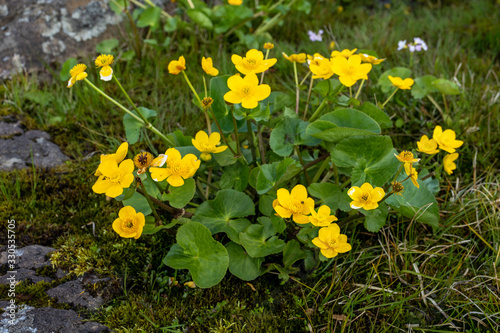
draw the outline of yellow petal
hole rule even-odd
[[[108,189],[110,187],[114,184],[108,180],[105,180],[104,177],[100,177],[93,186],[92,189],[95,193],[101,194],[106,192]]]
[[[307,198],[307,190],[304,185],[298,184],[292,189],[291,194],[292,199],[294,199],[300,201],[305,201]]]
[[[135,217],[136,215],[136,210],[131,206],[126,206],[122,208],[121,208],[118,215],[121,219],[125,219],[129,217]]]
[[[171,175],[171,176],[167,178],[167,182],[172,186],[176,187],[180,187],[180,186],[184,185],[184,180],[181,176],[175,175]]]
[[[169,148],[166,152],[165,155],[168,155],[167,164],[168,166],[170,162],[173,162],[181,160],[181,155],[179,151],[177,149],[173,148]]]
[[[274,209],[278,215],[279,216],[283,218],[289,218],[292,216],[292,212],[285,208],[279,205],[278,205],[274,207]]]
[[[242,102],[242,98],[241,94],[235,91],[228,91],[223,97],[226,102],[233,104],[238,104]]]
[[[294,214],[293,217],[293,221],[299,224],[305,224],[309,223],[309,218],[306,216],[302,214]]]
[[[221,137],[219,133],[218,132],[214,132],[210,135],[211,136],[207,138],[209,145],[214,146],[215,146],[220,143]]]
[[[106,190],[106,195],[110,197],[115,198],[123,193],[123,189],[120,185],[116,184],[114,184]]]
[[[328,258],[332,258],[338,255],[338,254],[335,250],[331,248],[326,248],[328,249],[322,249],[320,250],[323,255]]]
[[[131,158],[126,160],[122,161],[119,166],[119,171],[123,174],[132,173],[134,170],[134,164]]]
[[[277,190],[277,199],[280,205],[287,208],[291,206],[292,202],[289,191],[283,188]]]
[[[104,175],[108,177],[112,176],[114,174],[119,171],[119,169],[117,163],[114,159],[107,159],[100,163],[98,170]],[[132,164],[133,166],[133,161]]]

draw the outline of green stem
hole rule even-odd
[[[309,87],[307,99],[305,108],[303,116],[303,120],[307,119],[306,118],[309,105],[310,98],[314,80],[312,77],[310,83]]]
[[[298,78],[298,76],[296,62],[295,60],[293,63],[295,81],[296,89],[296,114],[298,114],[299,110],[299,104],[300,92]]]
[[[209,109],[212,115],[218,129],[221,136],[223,140],[226,144],[229,149],[233,154],[236,158],[237,156],[237,154],[232,148],[229,144],[226,137],[225,138],[224,132],[223,132],[211,107],[209,107]]]
[[[130,97],[121,84],[115,75],[112,75],[112,76],[114,80],[117,84],[122,92],[125,96],[128,101],[133,107],[139,116],[144,121],[144,125],[148,123],[147,119],[143,116],[142,111],[141,113],[133,102]]]
[[[446,97],[443,93],[442,96],[445,108],[446,115],[450,114],[449,113],[448,103],[447,102]]]
[[[233,120],[233,123],[234,129],[237,145],[237,150],[238,156],[239,156],[243,155],[241,153],[239,137],[237,121],[236,120],[234,117],[233,112],[233,107],[235,106],[231,106],[230,109],[231,116]]]
[[[155,207],[152,202],[150,197],[146,189],[146,188],[142,182],[138,177],[137,179],[139,184],[141,188],[144,193],[144,197],[145,197],[150,207],[157,222],[156,221],[155,226],[157,226],[162,225],[162,221],[157,212]]]
[[[319,179],[321,175],[325,169],[328,165],[330,161],[330,156],[328,156],[320,166],[318,170],[312,180],[312,183],[316,183]]]
[[[258,150],[254,144],[255,140],[254,132],[253,132],[251,124],[251,120],[247,120],[247,139],[249,143],[249,147],[251,151],[253,161],[256,161],[256,158],[258,154]]]
[[[427,95],[428,98],[431,102],[436,108],[440,113],[442,117],[443,121],[445,119],[443,111],[439,105],[437,103],[432,97],[431,95]]]
[[[298,156],[300,162],[303,167],[304,175],[305,173],[306,180],[308,184],[306,185],[310,185],[311,184],[311,180],[310,179],[307,171],[307,167],[301,155],[301,153],[298,146],[294,146],[296,153]]]
[[[382,105],[382,108],[386,107],[385,106],[392,98],[399,89],[400,88],[396,88],[394,91]]]
[[[121,109],[154,133],[158,135],[162,139],[171,147],[176,145],[168,138],[157,129],[150,123],[146,120],[136,115],[131,111],[105,93],[93,84],[86,78],[83,80],[92,87],[96,91]]]
[[[205,96],[206,97],[208,96],[207,91],[207,87],[205,75],[203,75],[203,82],[204,86]]]
[[[191,83],[184,70],[181,71],[188,85],[194,94],[198,101],[200,105],[200,107],[202,107],[201,100],[198,94]]]
[[[257,128],[258,126],[257,131],[258,141],[259,145],[261,162],[264,164],[266,164],[266,158],[265,156],[266,152],[264,148],[263,138],[262,131],[261,132],[262,128],[258,123]]]
[[[366,80],[363,79],[361,82],[361,83],[356,94],[354,98],[357,99],[359,95],[364,83]]]
[[[309,122],[313,122],[320,114],[322,110],[325,106],[327,102],[327,99],[325,98],[313,114],[309,120]]]
[[[141,60],[142,56],[141,51],[141,44],[139,35],[136,24],[135,23],[132,16],[129,11],[126,2],[126,0],[124,0],[124,9],[127,16],[129,20],[133,30],[136,44],[136,50],[138,59]]]

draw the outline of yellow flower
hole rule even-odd
[[[100,71],[100,78],[105,81],[107,81],[111,80],[113,72],[112,68],[109,66],[114,62],[114,58],[113,55],[106,55],[102,54],[96,58],[95,63],[95,64],[97,68],[102,67]]]
[[[185,283],[184,282],[184,286],[186,286],[193,289],[196,288],[196,283],[195,285],[194,281],[190,281]],[[230,1],[232,0],[228,0]]]
[[[378,208],[378,202],[384,197],[385,191],[380,187],[373,188],[371,184],[365,183],[360,187],[354,186],[349,189],[348,194],[353,201],[350,203],[350,207],[354,209],[358,209],[363,208],[366,210],[372,210]]]
[[[118,233],[121,237],[126,238],[133,238],[137,239],[141,236],[143,229],[145,225],[145,218],[144,214],[140,212],[138,214],[132,206],[126,206],[121,208],[119,212],[119,218],[115,219],[112,225],[114,231]]]
[[[456,139],[456,134],[453,130],[449,129],[443,132],[441,126],[436,126],[433,133],[433,138],[438,144],[440,149],[444,150],[449,153],[454,153],[463,143],[464,142]]]
[[[246,53],[246,57],[242,57],[238,55],[233,54],[231,58],[232,61],[238,71],[245,75],[252,73],[256,74],[263,72],[267,70],[277,62],[277,59],[273,58],[264,60],[264,56],[262,52],[255,49],[251,49]]]
[[[413,184],[418,188],[419,188],[419,185],[417,181],[418,177],[418,173],[412,165],[410,164],[405,163],[404,168],[405,168],[405,172],[410,178]]]
[[[187,179],[193,176],[199,168],[201,161],[193,154],[188,154],[181,158],[180,152],[174,148],[170,148],[164,153],[168,157],[166,161],[166,168],[154,167],[150,168],[151,176],[155,182],[166,180],[171,186],[178,187],[184,185],[184,179]]]
[[[203,161],[208,161],[212,158],[210,153],[219,153],[225,151],[227,148],[227,146],[221,146],[217,147],[220,142],[221,137],[218,132],[214,132],[209,136],[204,131],[200,131],[196,134],[195,139],[192,139],[192,143],[194,147],[202,153],[200,157]]]
[[[292,189],[291,193],[286,189],[282,188],[277,190],[277,199],[273,201],[273,207],[277,214],[276,215],[283,218],[289,218],[293,216],[293,221],[300,224],[305,224],[309,223],[309,219],[306,215],[310,214],[311,210],[314,210],[314,200],[307,197],[307,189],[302,185],[298,184]]]
[[[394,182],[391,182],[392,191],[395,195],[399,195],[402,196],[402,193],[404,189],[404,187],[401,182],[396,181],[392,181]]]
[[[405,163],[406,164],[410,164],[415,163],[420,161],[420,159],[418,159],[414,158],[414,156],[412,152],[408,151],[403,151],[398,155],[394,154],[397,159],[401,162]]]
[[[138,169],[137,174],[139,175],[145,172],[147,168],[152,164],[153,158],[152,154],[148,152],[141,152],[134,157],[134,164]]]
[[[377,65],[386,60],[385,58],[383,59],[379,59],[373,56],[366,54],[360,54],[362,61],[362,62],[369,63],[374,64],[372,65]]]
[[[323,59],[316,60],[311,62],[309,67],[311,71],[313,74],[312,78],[315,79],[321,78],[322,79],[328,79],[334,75],[333,67],[331,61],[328,59],[323,58]]]
[[[289,57],[286,53],[282,52],[282,53],[285,58],[286,59],[292,62],[305,63],[306,61],[306,55],[305,53],[295,54],[291,54]]]
[[[447,154],[443,159],[443,163],[444,169],[449,175],[453,174],[453,169],[454,171],[457,167],[455,163],[453,162],[457,159],[459,155],[458,153],[453,153],[451,154]]]
[[[404,79],[404,80],[399,77],[393,77],[389,75],[388,77],[392,84],[396,87],[402,90],[410,90],[412,85],[413,85],[414,81],[413,79],[409,78]]]
[[[123,161],[126,156],[128,152],[128,142],[124,142],[118,147],[117,151],[113,154],[103,154],[100,156],[100,160],[101,164],[104,160],[108,159],[112,159],[115,160],[117,164],[118,164]],[[94,176],[100,176],[103,174],[98,170],[100,169],[97,169],[94,174]]]
[[[67,87],[69,88],[73,86],[78,80],[82,80],[86,78],[88,74],[85,71],[87,67],[85,64],[76,64],[70,71],[71,78],[69,79]]]
[[[337,12],[338,14],[342,13],[344,9],[343,6],[338,6],[337,8]]]
[[[358,55],[353,55],[347,59],[341,56],[335,57],[332,61],[333,65],[332,66],[333,71],[338,75],[341,83],[348,87],[353,86],[357,80],[363,79],[367,80],[368,78],[367,74],[369,73],[372,68],[372,65],[367,63],[361,64],[361,57]]]
[[[434,139],[430,139],[425,135],[423,135],[421,139],[417,143],[418,148],[417,151],[431,155],[439,152],[439,149],[437,149],[437,143]]]
[[[213,98],[209,97],[205,97],[201,100],[201,104],[204,109],[208,109],[212,104],[213,102]]]
[[[323,205],[319,208],[317,214],[314,209],[311,209],[311,216],[309,216],[309,222],[315,226],[322,227],[324,227],[330,225],[333,221],[337,221],[339,219],[333,215],[329,215],[331,214],[331,210],[327,205]]]
[[[334,49],[335,45],[335,41],[331,41],[329,45],[330,50],[331,49]]]
[[[352,50],[345,49],[341,51],[334,50],[331,54],[331,58],[335,58],[339,56],[343,57],[347,59],[351,57],[357,50],[357,48],[356,48]]]
[[[180,55],[179,60],[173,60],[169,63],[168,68],[170,74],[178,75],[180,72],[186,69],[185,63],[185,59],[182,55],[181,57]]]
[[[108,196],[114,198],[122,194],[123,192],[123,188],[128,188],[134,179],[133,170],[134,172],[134,162],[130,159],[125,160],[118,165],[114,159],[106,159],[100,164],[98,169],[102,174],[95,183],[92,188],[94,192],[99,194],[104,193]]]
[[[258,106],[258,102],[263,100],[270,96],[271,90],[270,86],[266,84],[259,85],[259,81],[256,75],[254,73],[247,75],[243,78],[238,75],[233,75],[226,81],[230,91],[224,95],[224,100],[235,105],[241,103],[242,107],[248,109],[252,109]]]
[[[268,42],[264,44],[264,49],[269,49],[269,50],[274,48],[274,44],[269,42]]]
[[[307,55],[307,62],[309,65],[310,66],[314,64],[315,65],[319,65],[322,60],[326,58],[321,55],[322,54],[316,53],[313,55]]]
[[[150,167],[160,167],[164,165],[167,159],[167,155],[163,154],[160,154],[159,156],[154,159],[153,160],[150,165]]]
[[[243,2],[243,0],[228,0],[228,4],[236,6],[240,6]]]
[[[214,76],[216,76],[220,73],[219,72],[216,68],[213,67],[213,62],[211,57],[207,58],[203,57],[202,60],[202,67],[205,72],[209,75]]]
[[[339,226],[335,222],[327,227],[320,228],[318,237],[314,238],[312,242],[315,246],[319,247],[321,252],[324,256],[328,258],[332,258],[338,255],[338,253],[344,253],[350,251],[352,247],[347,241],[347,236],[343,234],[340,234],[340,230]]]

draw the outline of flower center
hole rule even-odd
[[[370,198],[370,194],[368,192],[364,192],[361,196],[361,200],[366,201],[364,202],[368,202]]]
[[[407,151],[403,151],[402,155],[403,157],[403,159],[411,161],[412,159],[413,161],[413,154],[411,152]]]
[[[346,76],[352,76],[354,74],[355,70],[353,67],[349,66],[348,65],[345,69],[344,74]]]
[[[257,61],[255,59],[249,58],[245,58],[245,67],[253,69],[257,67]]]
[[[246,86],[242,89],[242,92],[244,96],[248,96],[251,92],[252,89],[250,88],[252,87]]]
[[[127,218],[124,222],[124,227],[128,229],[134,229],[134,225],[135,223],[134,219],[131,218]]]

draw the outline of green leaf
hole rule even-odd
[[[123,122],[125,129],[127,140],[129,144],[135,144],[139,139],[140,131],[143,126],[143,124],[128,114],[125,114],[123,118]],[[156,116],[156,111],[148,109],[144,107],[138,107],[139,110],[143,115],[146,119]],[[137,115],[135,110],[131,112]]]
[[[403,79],[408,78],[409,78],[412,72],[410,69],[402,67],[395,67],[383,73],[380,77],[378,81],[378,85],[382,88],[381,89],[384,93],[388,93],[390,91],[395,89],[395,88],[392,83],[389,79],[388,77],[389,75],[393,77],[399,77]]]
[[[229,270],[232,274],[241,279],[245,281],[251,281],[258,277],[261,273],[261,265],[264,259],[262,258],[253,258],[247,254],[243,247],[233,242],[229,242],[229,243],[225,245],[229,256]]]
[[[215,33],[220,34],[224,33],[244,20],[253,16],[253,11],[246,6],[239,6],[226,5],[222,6],[217,6],[213,8],[215,17],[218,21],[215,27]]]
[[[152,216],[146,216],[146,221],[142,234],[145,235],[150,235],[155,233],[163,229],[167,229],[171,228],[176,225],[178,221],[174,219],[172,222],[166,225],[162,225],[158,226],[155,225],[155,218]]]
[[[271,215],[270,218],[273,225],[274,229],[276,233],[280,234],[284,232],[286,228],[286,224],[283,218],[280,217],[275,215]]]
[[[77,65],[77,63],[78,63],[76,58],[70,58],[65,61],[59,74],[61,82],[62,81],[67,81],[70,79],[71,75],[70,76],[70,71],[73,67]]]
[[[275,199],[276,198],[269,195],[261,195],[259,198],[259,211],[264,215],[268,216],[272,216],[274,211],[272,204]]]
[[[360,209],[361,213],[366,216],[364,223],[365,228],[370,232],[378,232],[386,224],[388,213],[388,208],[385,203],[381,203],[377,209],[365,211],[364,209]]]
[[[252,168],[252,170],[250,171],[249,180],[249,185],[255,189],[257,185],[256,186],[257,182],[258,175],[260,172],[260,167],[259,166]]]
[[[124,9],[123,4],[123,0],[120,0],[119,3],[118,3],[111,1],[108,2],[110,9],[115,12],[116,15],[121,15]],[[128,8],[129,4],[129,0],[125,0],[126,1],[126,5]]]
[[[343,194],[339,187],[331,183],[312,183],[308,188],[308,192],[310,195],[323,201],[323,204],[327,205],[332,211],[333,215],[339,207],[339,203]]]
[[[339,109],[321,116],[320,119],[314,122],[307,127],[306,132],[310,135],[328,142],[338,142],[346,138],[363,135],[375,135],[381,133],[381,129],[377,122],[365,113],[354,109]]]
[[[296,261],[307,258],[306,257],[306,253],[302,250],[300,243],[295,240],[289,240],[291,241],[287,242],[285,247],[283,251],[283,260],[284,266],[288,268],[292,266]]]
[[[202,27],[206,29],[211,30],[213,29],[213,24],[209,17],[203,12],[199,10],[193,9],[189,9],[191,10],[187,10],[187,14],[193,22]]]
[[[327,80],[320,80],[314,85],[313,90],[315,92],[320,94],[324,97],[331,96],[331,97],[335,96],[342,87],[343,86],[338,79],[334,78],[331,78]]]
[[[274,103],[273,112],[276,113],[282,111],[285,107],[289,107],[293,105],[295,101],[291,98],[289,94],[287,94],[280,92],[275,92],[274,99]]]
[[[129,50],[125,52],[124,52],[121,57],[120,59],[124,61],[128,61],[132,60],[135,56],[135,51],[133,50]]]
[[[269,103],[264,103],[260,102],[257,108],[251,109],[246,109],[242,107],[239,104],[234,106],[234,116],[236,120],[255,120],[256,122],[265,121],[269,120],[270,112]]]
[[[461,93],[461,92],[458,86],[455,82],[449,80],[443,79],[438,79],[434,81],[433,80],[432,84],[441,94],[448,95],[456,95]]]
[[[358,109],[362,112],[366,114],[376,121],[379,125],[381,129],[387,128],[391,128],[392,126],[392,122],[387,114],[382,110],[370,102],[366,102]]]
[[[243,161],[239,158],[238,162],[230,166],[226,167],[222,170],[222,174],[220,182],[221,189],[227,189],[231,188],[238,191],[243,192],[246,188],[248,184],[249,176],[249,169],[248,165]]]
[[[150,27],[154,30],[156,30],[159,26],[161,13],[161,9],[158,7],[149,7],[143,11],[139,16],[138,20],[137,21],[137,27],[142,28],[146,27]]]
[[[164,193],[162,197],[162,201],[168,201],[171,206],[179,209],[184,208],[187,204],[194,196],[196,188],[195,182],[192,178],[184,179],[184,185],[179,187],[175,187],[171,186],[169,188],[170,193]]]
[[[199,222],[206,226],[214,234],[220,232],[225,232],[234,242],[239,243],[238,237],[238,233],[246,228],[251,223],[246,219],[241,218],[255,214],[255,208],[252,199],[244,193],[230,189],[226,189],[218,191],[215,199],[203,202],[196,210],[192,220]]]
[[[213,154],[216,161],[220,166],[227,166],[235,163],[238,161],[233,154],[229,148],[226,149],[226,150],[220,153],[214,154]],[[237,151],[237,146],[236,142],[229,142],[229,144],[234,151]]]
[[[180,21],[179,17],[175,16],[168,19],[167,20],[165,26],[164,24],[164,29],[165,31],[170,33],[176,31],[178,27],[179,19]]]
[[[163,259],[164,264],[175,269],[188,269],[196,285],[201,288],[209,288],[219,283],[225,275],[229,264],[229,257],[226,248],[221,244],[213,239],[209,230],[201,224],[196,222],[189,222],[179,228],[176,236],[177,244],[173,245],[168,253]]]
[[[270,144],[272,151],[281,156],[286,157],[290,155],[296,145],[302,145],[313,146],[318,145],[321,141],[306,134],[305,130],[309,123],[298,119],[284,117],[271,132],[270,139]]]
[[[119,43],[118,39],[112,38],[113,39],[108,39],[101,42],[96,45],[96,52],[102,54],[109,54],[113,53],[113,50],[118,47]]]
[[[404,187],[402,195],[393,195],[387,198],[385,203],[408,218],[415,218],[419,222],[431,225],[434,228],[439,227],[439,210],[437,202],[434,196],[423,181],[418,179],[419,188],[414,186],[410,179],[408,179],[402,183]],[[398,177],[398,181],[402,181],[407,178],[406,172],[402,172]]]
[[[276,187],[280,184],[282,184],[292,178],[302,170],[300,163],[291,158],[286,158],[280,162],[275,162],[271,164],[267,164],[261,165],[259,173],[257,177],[256,187],[257,193],[261,195],[266,193],[274,187]]]
[[[247,227],[245,231],[239,234],[241,243],[249,255],[254,258],[263,257],[283,251],[285,245],[284,241],[275,236],[276,232],[269,217],[258,217],[259,224],[253,224]]]
[[[135,212],[140,212],[144,214],[145,215],[150,215],[152,211],[146,198],[142,195],[137,192],[134,192],[131,198],[122,201],[124,206],[131,206],[137,211]]]
[[[432,83],[437,79],[435,76],[429,75],[424,75],[426,76],[419,77],[414,80],[414,84],[411,88],[411,93],[413,97],[417,99],[421,99],[428,95],[428,94],[439,91]]]
[[[338,167],[351,169],[351,179],[352,185],[359,186],[368,181],[372,186],[382,186],[394,176],[400,166],[400,162],[394,157],[395,150],[393,147],[391,138],[388,136],[360,136],[345,139],[339,142],[331,152],[332,160]]]
[[[44,107],[48,106],[54,99],[54,95],[48,92],[35,90],[36,91],[30,91],[24,94],[24,98],[25,98]]]

